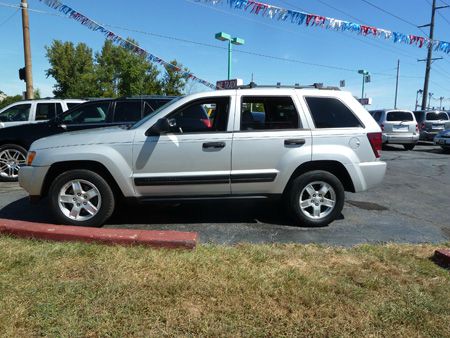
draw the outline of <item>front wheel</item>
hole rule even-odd
[[[340,180],[332,174],[326,171],[319,170],[306,173],[294,179],[291,185],[290,190],[289,207],[296,221],[300,225],[311,227],[317,227],[326,226],[337,218],[340,214],[343,208],[345,195],[344,188]]]
[[[87,170],[72,170],[61,174],[52,182],[49,192],[50,207],[55,217],[59,223],[81,226],[91,226],[100,227],[111,216],[114,210],[115,202],[114,195],[110,186],[101,176],[94,172]]]
[[[13,182],[18,180],[18,173],[21,166],[25,165],[26,162],[27,152],[24,148],[18,145],[12,144],[7,144],[0,147],[0,181],[9,182]]]

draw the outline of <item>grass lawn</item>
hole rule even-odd
[[[450,337],[450,272],[434,264],[430,259],[436,247],[429,245],[364,245],[348,249],[323,247],[312,245],[244,245],[232,246],[200,245],[195,251],[157,250],[141,247],[129,247],[94,245],[75,243],[53,243],[0,237],[0,336],[94,336],[153,336],[349,336],[421,336]]]

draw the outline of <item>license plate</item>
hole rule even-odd
[[[406,124],[406,126],[402,125],[395,125],[393,129],[396,131],[400,131],[405,132],[409,130],[409,128]]]
[[[432,127],[434,129],[444,129],[444,125],[442,124],[433,124]]]

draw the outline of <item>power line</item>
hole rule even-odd
[[[8,22],[17,14],[20,9],[19,7],[16,11],[6,18],[5,19],[4,21],[0,22],[0,27],[7,23]]]
[[[378,6],[367,0],[360,0],[371,6],[391,16],[396,18],[401,21],[410,25],[416,28],[417,28],[418,25],[417,25],[390,12]]]

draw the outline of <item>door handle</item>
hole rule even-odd
[[[203,147],[204,149],[215,148],[224,148],[226,146],[225,142],[206,142],[208,143],[203,143]]]
[[[284,141],[284,145],[287,146],[292,145],[296,145],[300,146],[305,144],[306,142],[306,140],[304,139],[287,139]]]

